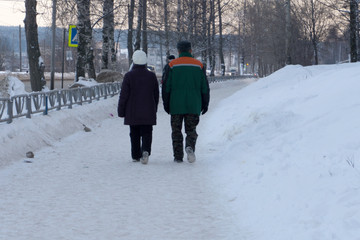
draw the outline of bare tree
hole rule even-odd
[[[168,14],[169,16],[168,7],[168,0],[163,0],[164,8],[164,18],[165,34],[165,42],[166,56],[168,57],[170,55],[169,40],[169,21]]]
[[[80,77],[85,77],[85,72],[87,72],[89,78],[97,79],[96,78],[94,63],[94,59],[92,43],[92,29],[90,19],[90,0],[77,0],[78,18],[78,22],[77,26],[78,32],[78,51],[76,69],[76,81],[78,81]]]
[[[246,23],[246,0],[242,0],[240,4],[233,6],[234,10],[235,10],[232,14],[234,20],[232,25],[231,23],[232,30],[230,31],[234,33],[234,35],[231,39],[231,36],[229,42],[233,41],[234,42],[234,46],[237,57],[237,66],[238,72],[239,72],[241,76],[244,72],[245,50],[245,37],[246,33],[245,29]]]
[[[130,4],[128,7],[128,30],[127,43],[128,53],[129,67],[131,64],[131,56],[132,56],[134,51],[133,48],[133,23],[135,7],[135,0],[130,0]]]
[[[207,17],[207,2],[206,0],[202,0],[202,6],[201,4],[202,11],[202,15],[201,13],[202,19],[202,24],[201,35],[200,39],[202,43],[203,46],[206,46],[206,41],[205,41],[207,37]],[[201,52],[202,60],[202,61],[205,65],[207,62],[207,49],[205,48],[203,48]]]
[[[290,0],[286,0],[286,16],[285,21],[286,19],[285,38],[285,46],[286,64],[291,64],[290,46],[291,36],[291,13],[290,15],[291,9],[291,2]]]
[[[179,41],[180,40],[182,35],[181,31],[182,15],[182,7],[181,0],[177,0],[177,10],[176,14],[177,12],[176,31],[178,38],[177,36],[177,41]]]
[[[209,58],[210,66],[211,71],[210,76],[214,76],[215,74],[215,63],[216,65],[215,53],[213,44],[215,43],[215,32],[216,34],[215,25],[215,0],[210,0],[210,13],[209,17],[208,34],[208,49],[209,53],[208,54]]]
[[[8,70],[6,68],[6,58],[7,60],[10,56],[11,50],[10,43],[7,38],[4,37],[0,35],[0,71]]]
[[[148,46],[147,29],[147,0],[142,0],[142,49],[146,54],[148,51]]]
[[[122,15],[126,18],[124,21],[128,26],[127,42],[129,63],[134,50],[142,48],[146,52],[149,46],[156,46],[151,50],[157,52],[161,57],[160,61],[164,61],[162,57],[176,51],[176,42],[184,38],[192,42],[194,57],[201,57],[202,61],[211,69],[211,74],[215,74],[215,70],[220,70],[224,73],[224,64],[237,65],[239,69],[247,64],[247,73],[257,73],[264,76],[290,63],[306,65],[322,63],[324,41],[328,40],[329,28],[335,25],[329,18],[329,14],[334,12],[330,5],[343,9],[337,13],[347,17],[346,22],[344,17],[340,18],[342,24],[337,25],[347,37],[346,41],[349,42],[350,2],[354,0],[251,0],[132,0],[127,0],[128,8],[120,11],[128,11]],[[104,9],[100,10],[99,6],[105,6],[109,0],[82,0],[90,3],[91,20],[93,21],[106,14]],[[109,54],[111,50],[107,46],[112,41],[106,38],[105,30],[102,50],[104,56]],[[77,2],[76,6],[68,8],[69,11],[76,8],[79,0],[59,0],[61,9],[73,2]],[[85,70],[90,69],[89,57],[81,66],[87,66]],[[114,5],[125,0],[111,0]],[[121,18],[114,11],[114,20]],[[102,28],[106,29],[106,21],[105,16]],[[86,57],[91,56],[87,50]],[[106,65],[103,61],[102,65],[103,69]],[[69,16],[62,12],[63,16]],[[133,23],[136,17],[137,22]],[[340,35],[338,39],[343,39]],[[108,56],[106,61],[110,61]],[[237,56],[233,57],[234,52]],[[342,6],[346,3],[346,7]],[[244,72],[243,68],[240,72]]]
[[[350,54],[351,62],[357,62],[358,60],[358,49],[359,39],[358,41],[359,35],[359,27],[358,10],[359,12],[358,5],[358,1],[356,0],[350,0]]]
[[[193,0],[188,0],[186,5],[188,12],[186,19],[187,19],[186,27],[187,25],[186,38],[191,42],[193,42],[194,35],[193,37],[195,27],[194,25],[196,21],[195,14],[195,4]]]
[[[42,63],[38,40],[38,29],[36,17],[37,15],[37,0],[26,0],[25,3],[26,14],[24,22],[25,23],[25,27],[27,46],[27,50],[29,62],[30,77],[31,87],[32,91],[41,91],[45,84],[43,72],[44,68],[40,63]]]
[[[241,71],[242,75],[244,73],[245,63],[245,39],[246,33],[245,29],[246,25],[246,16],[247,16],[246,12],[246,8],[247,4],[246,0],[244,0],[243,9],[242,26],[241,43],[241,64],[242,66]],[[239,27],[240,29],[240,20],[239,22]],[[239,34],[240,34],[240,30],[239,29]]]
[[[329,9],[321,1],[317,0],[299,0],[294,2],[296,9],[293,10],[298,20],[302,24],[305,31],[305,34],[309,36],[310,40],[312,43],[314,54],[314,64],[318,65],[319,61],[319,48],[318,46],[321,41],[325,39],[329,29],[329,22],[330,16]]]
[[[110,58],[112,63],[116,62],[115,46],[114,39],[114,12],[113,14],[114,8],[114,0],[104,0],[103,7],[103,31],[102,36],[103,40],[102,45],[102,69],[109,69],[109,52],[110,50],[111,54]],[[111,69],[113,69],[113,63]]]
[[[223,24],[222,19],[222,9],[221,5],[220,0],[217,0],[218,15],[219,21],[219,52],[221,68],[221,72],[224,77],[225,73],[225,66],[223,50],[223,37],[222,28]]]
[[[143,8],[142,6],[143,0],[139,0],[138,3],[138,16],[137,23],[136,34],[136,38],[135,42],[134,47],[135,50],[139,50],[141,47],[141,36],[142,22],[143,13],[142,15]]]
[[[76,11],[77,9],[75,0],[57,0],[57,19],[60,24],[60,26],[64,27],[68,27],[69,24],[73,24],[77,22],[77,13]]]

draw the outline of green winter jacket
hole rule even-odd
[[[161,86],[164,88],[163,95],[163,99],[165,111],[173,115],[176,114],[200,114],[203,109],[207,109],[209,104],[210,91],[208,82],[204,70],[203,64],[199,61],[193,58],[191,54],[186,52],[180,54],[179,58],[172,60],[169,64],[169,73],[167,81]]]

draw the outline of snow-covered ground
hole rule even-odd
[[[11,74],[1,74],[0,72],[0,98],[7,98],[11,97],[15,95],[27,94],[26,90],[25,92],[25,87],[24,83],[19,80],[16,76],[12,76]]]
[[[117,97],[74,108],[51,112],[46,116],[39,115],[28,119],[16,119],[10,124],[0,124],[0,239],[14,240],[63,239],[157,239],[194,239],[319,240],[332,239],[360,240],[360,171],[358,166],[360,154],[360,96],[360,63],[306,67],[288,66],[243,88],[252,81],[237,80],[211,84],[211,100],[209,112],[201,118],[198,130],[197,161],[193,164],[185,163],[175,164],[172,160],[169,117],[159,105],[158,125],[154,127],[153,149],[148,165],[131,162],[130,151],[129,130],[116,115]],[[26,163],[25,152],[33,150],[36,156],[31,163]],[[83,132],[84,124],[91,128],[91,132]]]

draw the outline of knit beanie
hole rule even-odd
[[[133,54],[132,59],[134,64],[141,65],[145,65],[147,62],[147,57],[145,52],[141,50],[136,50]]]

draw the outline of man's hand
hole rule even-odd
[[[203,115],[208,111],[208,107],[204,107],[201,112],[202,116]]]

